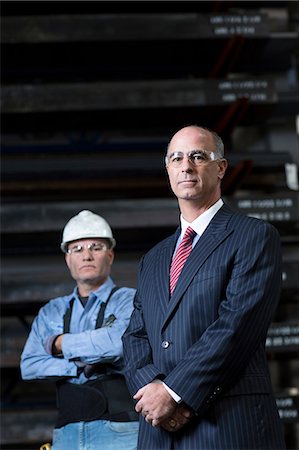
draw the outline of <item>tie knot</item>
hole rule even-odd
[[[186,230],[184,235],[183,238],[184,241],[192,241],[194,238],[196,234],[196,232],[189,226]]]

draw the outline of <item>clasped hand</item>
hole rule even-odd
[[[162,427],[166,430],[172,432],[177,431],[190,421],[190,420],[193,415],[192,411],[187,407],[177,403],[174,400],[162,384],[158,383],[150,383],[137,391],[133,398],[138,401],[134,410],[143,415],[146,421],[154,427]]]

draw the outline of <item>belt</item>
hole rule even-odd
[[[55,427],[59,428],[69,423],[102,419],[123,422],[138,420],[138,415],[134,409],[134,402],[128,390],[124,377],[120,375],[110,375],[102,379],[90,380],[83,384],[75,384],[64,381],[60,381],[56,384],[58,415]]]

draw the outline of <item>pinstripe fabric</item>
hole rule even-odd
[[[198,415],[186,427],[175,433],[169,433],[159,428],[153,428],[141,418],[138,450],[163,450],[256,449],[285,449],[282,428],[273,395],[264,347],[267,331],[280,296],[281,280],[281,262],[280,239],[277,230],[268,223],[233,212],[225,204],[214,217],[189,256],[183,268],[170,303],[169,298],[169,270],[172,256],[180,230],[151,249],[141,261],[134,309],[129,326],[123,337],[127,384],[132,394],[155,378],[160,378],[184,400]],[[164,340],[170,342],[166,349],[162,344]]]
[[[189,255],[192,249],[192,242],[196,234],[194,230],[190,227],[188,227],[178,248],[173,259],[170,270],[170,294],[172,295],[178,279],[185,262]]]

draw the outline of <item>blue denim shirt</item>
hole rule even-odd
[[[124,287],[115,292],[109,301],[105,311],[103,327],[95,330],[96,321],[102,301],[106,302],[111,291],[115,285],[111,278],[109,278],[97,291],[90,293],[89,298],[84,308],[77,294],[77,287],[70,295],[53,299],[41,308],[33,322],[32,327],[21,356],[21,375],[24,380],[43,379],[55,380],[66,377],[73,383],[85,383],[87,379],[82,371],[82,367],[87,364],[92,364],[100,362],[112,363],[122,371],[123,365],[123,351],[121,338],[128,325],[133,308],[133,300],[136,289]],[[63,333],[63,321],[64,315],[69,306],[71,299],[74,299],[70,325],[70,333],[63,335],[62,346],[63,353],[62,357],[53,356],[49,350],[49,342],[52,342],[54,337]],[[105,322],[113,314],[115,319],[111,324],[111,320],[105,327]]]

